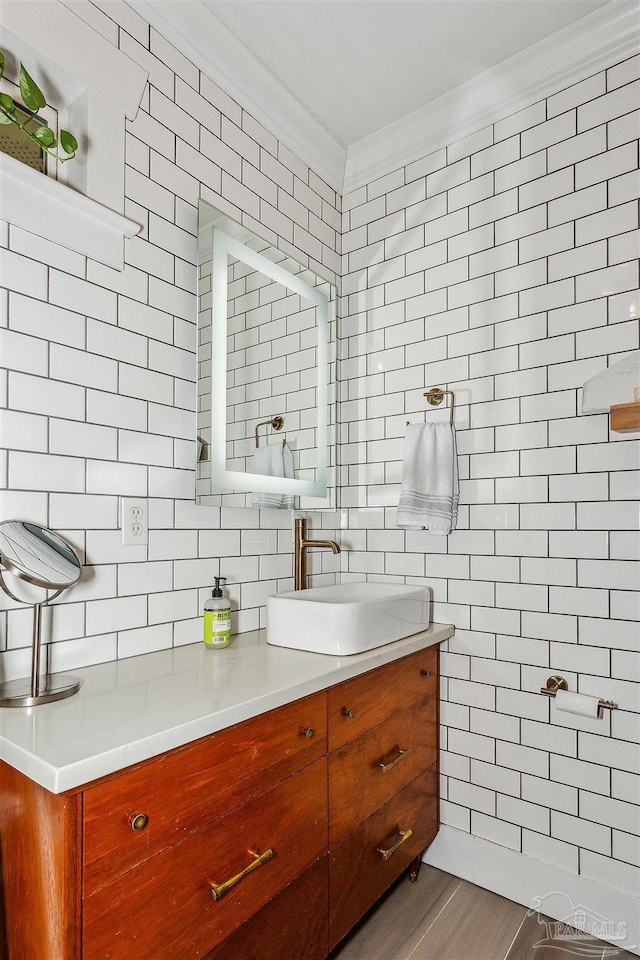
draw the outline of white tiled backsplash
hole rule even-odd
[[[255,629],[267,594],[293,585],[290,514],[194,505],[196,207],[199,194],[334,282],[341,272],[340,371],[342,554],[316,553],[311,557],[316,582],[364,577],[431,585],[436,620],[456,623],[456,635],[443,649],[443,822],[631,893],[638,889],[638,631],[637,438],[609,433],[607,415],[579,416],[580,386],[614,359],[638,347],[638,58],[625,61],[345,197],[341,240],[340,197],[124,3],[92,8],[92,25],[150,72],[150,85],[137,118],[126,127],[126,215],[144,225],[143,234],[126,242],[126,270],[121,274],[12,227],[0,231],[0,268],[7,291],[0,300],[2,477],[1,515],[42,521],[68,537],[84,555],[91,575],[44,618],[55,670],[198,641],[201,607],[215,574],[227,575],[236,631]],[[449,416],[425,406],[423,391],[432,385],[449,386],[456,394],[461,500],[458,528],[448,539],[395,528],[405,423]],[[583,693],[613,698],[620,708],[598,721],[563,715],[537,690],[555,670]],[[0,666],[3,678],[27,674],[31,613],[2,600]],[[149,547],[122,547],[118,523],[118,496],[149,497]],[[317,521],[331,529],[334,513]]]

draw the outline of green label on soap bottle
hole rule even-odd
[[[231,615],[230,610],[204,610],[204,644],[210,647],[217,647],[228,646],[231,641]]]

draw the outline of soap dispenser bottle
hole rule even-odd
[[[204,634],[203,639],[205,646],[211,649],[226,647],[231,643],[231,606],[229,601],[224,597],[220,582],[225,577],[215,577],[215,587],[212,593],[212,598],[204,603]]]

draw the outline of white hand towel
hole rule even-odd
[[[272,444],[266,444],[256,449],[254,455],[254,474],[276,477],[293,478],[294,474],[292,451],[286,442],[279,441]],[[265,492],[258,492],[253,496],[253,507],[267,507],[279,509],[294,509],[294,494],[281,494]]]
[[[294,469],[293,454],[291,449],[284,440],[282,450],[284,477],[290,479],[294,478]],[[295,509],[295,494],[284,494],[282,497],[281,509]]]
[[[409,530],[419,530],[425,528],[435,535],[448,535],[455,527],[457,519],[458,499],[458,484],[457,461],[454,426],[447,423],[433,423],[418,425],[409,425],[405,435],[403,470],[397,520],[397,526]]]

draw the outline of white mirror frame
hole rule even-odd
[[[328,300],[325,294],[212,225],[213,236],[212,281],[212,340],[211,397],[212,423],[210,449],[211,493],[216,494],[228,492],[264,492],[316,497],[327,497],[328,415],[328,335],[329,331]],[[227,470],[226,463],[227,320],[227,281],[229,256],[236,258],[314,304],[317,308],[317,403],[318,407],[316,480],[291,479]],[[213,422],[214,411],[223,411],[217,422]]]

